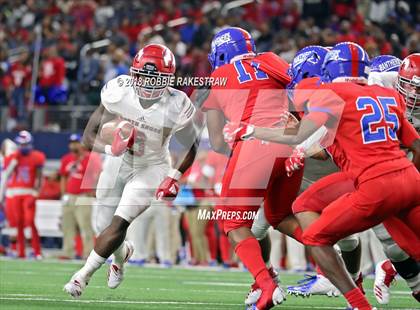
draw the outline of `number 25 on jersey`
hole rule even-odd
[[[391,107],[398,107],[397,103],[394,97],[379,97],[375,98],[369,97],[358,97],[356,101],[356,107],[358,111],[362,111],[364,113],[360,120],[360,123],[364,145],[367,144],[385,141],[389,139],[396,141],[398,140],[397,133],[400,125],[398,117],[396,113],[391,112]]]

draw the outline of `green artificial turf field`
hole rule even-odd
[[[219,269],[209,270],[177,268],[168,269],[154,268],[144,268],[128,266],[126,277],[122,285],[117,290],[111,290],[106,287],[106,268],[104,267],[95,274],[80,300],[74,301],[62,291],[62,287],[75,271],[80,267],[81,263],[65,263],[54,261],[28,261],[8,260],[2,259],[0,263],[0,309],[150,309],[245,309],[243,301],[252,278],[246,272],[238,271],[223,271]],[[288,296],[286,302],[274,309],[344,309],[346,304],[342,297],[335,298],[321,297],[300,298]],[[393,293],[391,304],[377,309],[420,309],[419,304],[415,303],[401,279],[392,287]],[[285,273],[280,275],[284,286],[295,283],[302,275]],[[369,298],[373,302],[374,298],[371,292],[372,280],[368,279],[365,283]]]

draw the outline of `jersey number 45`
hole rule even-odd
[[[394,97],[379,97],[375,98],[369,97],[358,97],[356,101],[356,107],[358,111],[364,111],[363,115],[360,120],[360,125],[364,144],[367,144],[385,141],[389,139],[396,141],[398,140],[397,133],[400,126],[399,119],[396,113],[391,112],[391,107],[399,107]]]

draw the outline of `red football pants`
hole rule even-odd
[[[280,222],[286,217],[293,214],[291,207],[293,202],[297,196],[301,183],[303,174],[302,170],[295,172],[291,177],[287,177],[285,170],[284,163],[285,159],[290,155],[291,149],[285,145],[277,144],[264,144],[258,140],[252,140],[250,141],[240,142],[235,146],[231,157],[229,161],[223,178],[221,198],[223,199],[223,210],[234,213],[238,216],[227,219],[224,223],[224,228],[226,235],[229,231],[243,227],[251,228],[253,222],[253,218],[249,217],[250,213],[256,213],[263,201],[266,219],[273,227],[277,227]]]
[[[35,225],[35,221],[36,203],[35,205],[36,198],[31,195],[18,195],[20,196],[8,197],[6,200],[6,216],[11,227],[17,228],[17,248],[19,257],[25,257],[25,240],[24,229],[28,226],[31,230],[31,244],[33,249],[34,255],[41,255],[41,250],[39,234]]]
[[[355,188],[353,179],[345,172],[336,172],[322,178],[309,186],[294,202],[292,207],[294,214],[307,211],[321,213],[324,208],[344,194],[353,192]]]
[[[333,245],[339,240],[349,235],[366,230],[394,216],[402,215],[409,218],[406,223],[409,228],[414,232],[420,229],[414,224],[420,222],[420,212],[418,211],[420,207],[420,175],[414,167],[410,167],[398,171],[392,172],[382,176],[368,180],[358,185],[355,191],[343,195],[328,205],[322,212],[320,217],[306,229],[303,235],[303,240],[305,244],[314,246]],[[411,247],[420,248],[420,244],[416,239]]]

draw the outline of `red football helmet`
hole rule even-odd
[[[407,106],[407,111],[408,115],[417,117],[420,111],[420,53],[415,53],[406,57],[403,61],[400,67],[398,74],[397,89],[405,98]]]
[[[139,98],[149,100],[157,99],[163,96],[165,90],[170,84],[176,70],[175,57],[168,47],[158,44],[149,44],[139,51],[134,58],[130,70],[131,75],[133,79],[133,85],[135,92]]]

